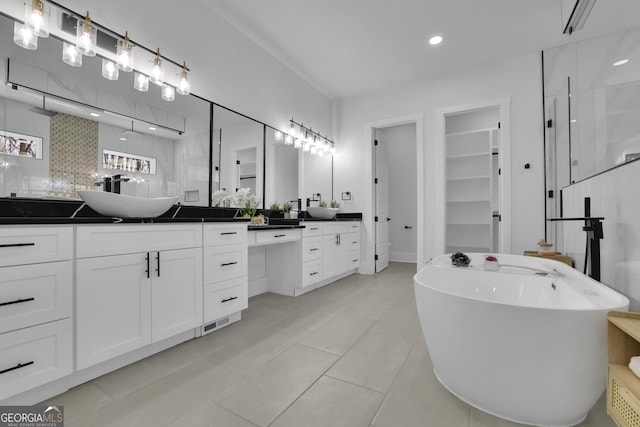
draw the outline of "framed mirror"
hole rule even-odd
[[[301,197],[299,192],[301,175],[299,166],[302,155],[301,151],[295,148],[291,145],[285,145],[283,137],[277,138],[275,129],[267,127],[265,135],[265,183],[265,206],[268,207],[275,203],[282,207],[285,202],[290,202],[295,210],[297,207],[297,199]]]

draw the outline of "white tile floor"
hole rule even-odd
[[[355,275],[295,299],[273,294],[264,294],[251,299],[241,321],[207,336],[187,342],[73,389],[46,402],[64,405],[67,427],[91,426],[200,426],[233,427],[271,426],[278,427],[515,427],[520,425],[499,419],[472,408],[451,395],[435,379],[418,321],[413,292],[414,264],[392,263],[387,270],[374,276]],[[581,427],[615,427],[607,416],[602,398]]]

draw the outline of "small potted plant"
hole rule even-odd
[[[270,209],[270,210],[274,210],[275,211],[280,210],[280,205],[276,202],[275,202],[271,204]]]
[[[322,200],[319,203],[319,207],[324,208],[328,207],[327,206],[327,205],[326,201]]]
[[[336,200],[331,200],[330,205],[331,208],[334,208],[339,209],[340,205]]]
[[[291,217],[292,204],[290,203],[291,202],[285,201],[283,205],[284,218],[286,219],[290,219]]]

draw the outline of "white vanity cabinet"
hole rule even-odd
[[[352,269],[359,267],[360,235],[360,226],[359,222],[328,222],[323,224],[323,272],[325,278],[341,275]]]
[[[77,226],[76,250],[76,365],[80,370],[202,325],[202,225],[180,224],[108,224],[110,225]]]
[[[36,226],[25,227],[8,225],[0,227],[0,401],[7,398],[71,374],[73,366],[73,281],[72,261],[73,255],[73,226],[44,227]]]
[[[203,333],[211,332],[240,319],[240,312],[248,307],[248,242],[247,223],[209,223],[204,225],[203,235],[204,243],[204,305],[203,310],[204,316]]]

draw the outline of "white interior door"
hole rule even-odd
[[[374,139],[374,161],[375,171],[374,175],[375,195],[375,271],[380,272],[389,266],[389,228],[388,221],[390,220],[389,215],[389,172],[387,150],[383,138],[377,138],[378,131],[376,131],[376,136]]]

